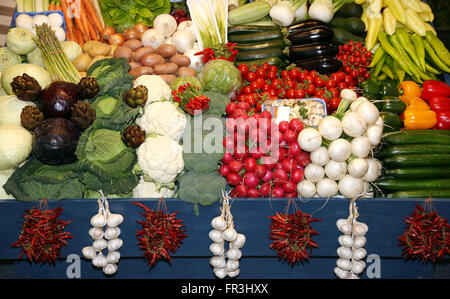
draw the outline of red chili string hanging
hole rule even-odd
[[[25,253],[31,262],[35,261],[37,263],[43,262],[54,263],[60,256],[60,248],[68,243],[66,240],[75,237],[68,232],[63,231],[71,221],[63,221],[58,218],[64,209],[60,207],[50,210],[45,199],[40,202],[39,208],[33,207],[32,209],[26,210],[22,217],[26,218],[21,227],[21,231],[18,240],[11,245],[13,247],[23,248],[18,258],[20,259]]]

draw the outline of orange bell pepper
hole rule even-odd
[[[400,84],[399,89],[402,90],[403,90],[403,95],[410,96],[420,97],[422,96],[422,92],[421,88],[416,82],[412,81],[404,81]]]
[[[424,110],[406,109],[403,114],[404,116],[404,125],[407,130],[416,130],[431,129],[436,125],[437,121],[437,117],[435,112],[431,110]]]
[[[431,110],[430,107],[427,102],[417,97],[413,97],[409,102],[409,105],[407,105],[407,109],[420,110]]]

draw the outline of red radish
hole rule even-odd
[[[243,115],[247,115],[247,113],[245,109],[240,109],[238,106],[237,108],[234,112],[232,116],[232,117],[237,119],[238,118],[242,118],[246,117]]]
[[[246,102],[239,102],[238,104],[237,102],[237,107],[238,109],[242,109],[246,111],[247,111],[252,107]]]
[[[260,119],[260,114],[256,113],[252,115],[251,118],[257,121]]]
[[[225,111],[227,115],[232,115],[235,111],[237,108],[237,103],[233,102],[230,102],[227,106]]]
[[[233,135],[234,143],[235,141],[236,147],[237,149],[244,150],[243,146],[245,145],[246,141],[246,135],[244,134],[240,134],[239,132],[235,132]]]
[[[310,164],[311,160],[310,159],[310,155],[308,153],[301,151],[303,152],[301,152],[295,156],[295,160],[297,161],[298,165],[304,168],[305,167]]]
[[[278,150],[273,151],[274,157],[277,161],[278,163],[282,161],[286,158],[288,154],[287,150],[283,147],[279,147]]]
[[[294,192],[290,193],[286,193],[285,192],[284,197],[290,198],[293,198],[298,196],[297,192]]]
[[[250,151],[250,155],[256,159],[259,159],[264,156],[264,154],[261,149],[260,147],[256,146],[254,146]]]
[[[278,145],[284,141],[284,135],[281,131],[277,130],[272,130],[271,135],[271,140],[274,144],[278,144]]]
[[[259,189],[259,191],[262,196],[266,197],[270,195],[271,191],[272,188],[270,183],[263,183]]]
[[[298,183],[303,180],[304,172],[302,168],[298,168],[294,170],[293,170],[290,176],[291,181],[297,184]]]
[[[237,126],[236,125],[236,119],[232,118],[227,118],[225,122],[225,126],[226,132],[230,133],[228,134],[233,134],[236,130]]]
[[[266,110],[260,113],[260,117],[263,118],[272,119],[272,116],[270,112]]]
[[[303,128],[303,124],[301,120],[295,118],[291,120],[289,124],[289,129],[290,129],[297,133],[298,134]]]
[[[281,121],[278,125],[279,131],[283,133],[284,133],[288,130],[289,126],[289,122],[287,121]]]
[[[258,121],[258,125],[260,130],[264,133],[267,135],[265,136],[270,136],[272,127],[272,124],[270,119],[262,118],[261,117]]]
[[[273,169],[276,165],[276,163],[273,157],[269,156],[265,156],[261,158],[261,162],[268,170]]]
[[[271,170],[267,170],[265,175],[262,179],[262,181],[267,182],[271,181],[273,177],[273,172]]]
[[[233,160],[235,161],[231,161],[228,165],[231,172],[235,172],[237,173],[242,170],[243,166],[243,164],[242,162],[238,160]]]
[[[263,165],[256,165],[254,169],[255,174],[258,178],[262,179],[266,174],[267,172],[267,168]],[[256,164],[256,161],[255,162]]]
[[[291,181],[287,181],[289,182],[285,182],[282,186],[283,189],[285,193],[291,193],[296,192],[296,184]]]
[[[237,172],[229,172],[227,176],[227,180],[230,185],[235,186],[239,185],[241,181],[241,178]]]
[[[288,129],[284,134],[284,140],[289,143],[297,141],[298,133],[290,129]]]
[[[237,118],[235,124],[236,122],[236,128],[238,133],[243,135],[249,133],[249,129],[251,126],[250,124],[251,120],[246,120],[241,118]]]
[[[273,171],[273,179],[278,183],[283,183],[289,180],[288,177],[287,173],[282,169],[277,169]]]
[[[226,164],[222,164],[224,165],[221,165],[219,169],[219,173],[223,176],[226,177],[230,171],[230,169],[228,165]]]
[[[246,172],[244,176],[244,183],[247,187],[252,188],[256,187],[258,185],[260,181],[253,172]]]
[[[261,196],[259,191],[255,188],[249,188],[247,192],[247,196],[251,198],[256,198]]]
[[[245,185],[241,184],[237,186],[236,185],[235,192],[236,190],[236,195],[239,197],[246,197],[247,195],[248,189]]]
[[[223,145],[227,151],[233,151],[234,147],[234,140],[233,136],[226,136],[223,140]]]
[[[300,146],[299,145],[297,141],[295,141],[288,144],[288,153],[293,157],[300,153],[302,151]]]
[[[244,167],[246,170],[246,171],[250,172],[254,171],[257,166],[257,162],[255,158],[251,157],[248,157],[244,162]]]
[[[231,153],[230,152],[226,152],[225,151],[224,156],[221,160],[223,163],[227,164],[234,160]]]
[[[279,198],[284,197],[284,193],[285,193],[283,189],[280,187],[274,187],[272,190],[271,195],[272,197]]]
[[[260,133],[259,135],[259,130],[255,128],[251,129],[250,128],[249,135],[249,140],[254,143],[258,143],[259,141]]]
[[[297,161],[295,159],[291,158],[287,157],[289,158],[284,159],[281,163],[283,170],[287,172],[287,173],[291,173],[293,170],[297,168]]]
[[[273,140],[264,138],[265,139],[260,140],[260,144],[261,148],[265,154],[272,151],[274,146],[277,147],[278,147],[278,145],[274,143],[273,145],[272,142],[272,141]]]

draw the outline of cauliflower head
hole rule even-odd
[[[144,180],[142,176],[139,182],[133,190],[133,197],[136,198],[171,198],[175,195],[175,190],[157,186],[158,185],[153,182],[148,182]]]
[[[166,101],[154,102],[147,106],[143,115],[139,120],[139,124],[146,133],[150,134],[154,133],[167,136],[179,142],[182,136],[187,123],[187,119],[185,114],[180,112],[172,102]]]
[[[146,107],[152,102],[170,99],[171,95],[171,90],[169,85],[158,75],[142,75],[137,78],[134,82],[134,87],[141,85],[147,87],[148,91],[148,98],[146,102]]]
[[[147,176],[150,179],[163,184],[167,184],[175,180],[178,174],[182,172],[184,168],[184,164],[182,152],[183,148],[179,143],[167,136],[163,135],[155,135],[157,134],[148,136],[144,143],[139,146],[136,152],[138,159],[138,165]]]

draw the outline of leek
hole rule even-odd
[[[26,12],[33,12],[34,2],[33,0],[23,0],[23,11]]]
[[[187,4],[195,31],[199,46],[201,50],[205,48],[211,48],[219,45],[224,42],[221,38],[221,36],[214,12],[213,13],[212,2],[211,0],[188,0]]]
[[[16,0],[17,8],[17,12],[24,12],[24,0]]]
[[[212,8],[215,15],[216,21],[220,35],[222,43],[226,43],[227,41],[227,34],[228,6],[228,1],[226,0],[211,0],[212,4]]]
[[[35,10],[33,11],[38,12],[46,11],[48,7],[44,9],[44,0],[35,0],[34,2],[35,6]]]

